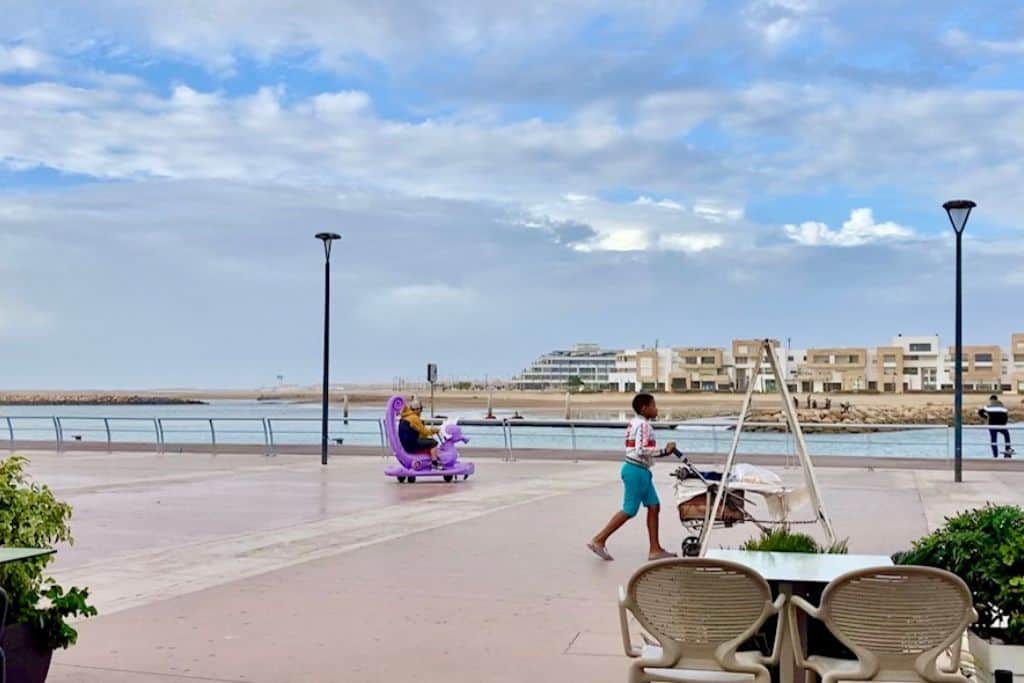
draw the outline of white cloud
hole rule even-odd
[[[797,225],[789,224],[784,226],[785,234],[792,240],[804,246],[829,246],[850,247],[879,242],[900,241],[912,238],[915,233],[911,229],[892,222],[875,223],[871,208],[860,208],[852,211],[850,217],[839,230],[832,230],[825,223],[810,221]]]
[[[683,205],[673,200],[667,199],[656,200],[647,196],[640,196],[635,200],[635,204],[643,206],[653,206],[680,211],[684,209]]]
[[[0,73],[11,72],[40,72],[48,70],[52,65],[52,59],[46,54],[31,47],[18,45],[9,48],[0,43]]]
[[[647,250],[651,243],[648,231],[641,229],[625,228],[607,230],[602,232],[595,238],[589,241],[576,244],[574,248],[579,251],[584,252],[602,251],[623,252],[642,251]]]
[[[726,243],[725,236],[711,230],[717,223],[687,210],[683,205],[673,200],[642,196],[631,202],[614,202],[592,198],[586,202],[566,201],[544,202],[533,206],[530,212],[534,222],[544,225],[553,222],[585,226],[594,232],[591,236],[573,241],[572,246],[578,251],[589,252],[680,251],[693,253],[722,246]],[[745,243],[747,237],[747,226],[734,225],[731,235],[735,244]]]
[[[690,253],[696,253],[720,247],[726,243],[722,235],[714,234],[686,233],[660,235],[659,244],[662,249],[670,251],[680,251]]]
[[[198,60],[214,70],[230,74],[242,54],[262,61],[313,54],[320,65],[348,70],[360,69],[359,56],[398,63],[414,55],[439,52],[478,53],[488,50],[506,53],[528,43],[565,40],[596,16],[611,16],[617,24],[656,35],[700,6],[701,2],[651,2],[647,0],[509,0],[499,3],[446,0],[379,0],[370,11],[360,0],[305,0],[300,8],[277,0],[126,3],[121,0],[97,0],[86,5],[68,0],[55,0],[42,6],[5,8],[7,24],[32,30],[57,43],[80,40],[83,32],[118,54],[168,53]]]
[[[1024,56],[1024,38],[1020,39],[1003,41],[989,40],[977,38],[959,29],[950,29],[943,36],[943,43],[949,47],[965,53],[975,54],[981,52],[999,56]]]
[[[744,217],[744,207],[730,206],[718,201],[710,200],[702,200],[695,203],[693,209],[694,213],[704,219],[713,223],[721,223],[734,222],[740,220]]]
[[[785,46],[801,34],[819,8],[816,0],[752,0],[745,9],[747,24],[752,31],[759,36],[764,45],[771,50]]]

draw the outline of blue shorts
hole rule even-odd
[[[625,461],[621,470],[621,477],[624,484],[624,497],[622,511],[631,517],[637,514],[641,504],[648,508],[661,504],[654,485],[651,470]]]

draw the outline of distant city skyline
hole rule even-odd
[[[371,12],[357,2],[137,3],[56,1],[7,5],[0,31],[0,388],[250,387],[320,381],[322,253],[313,233],[327,230],[343,234],[332,255],[332,378],[338,382],[387,382],[394,376],[418,377],[429,360],[447,376],[512,376],[536,353],[592,338],[628,348],[673,339],[710,346],[738,336],[769,336],[801,345],[869,345],[898,331],[953,337],[953,239],[941,202],[960,197],[978,202],[964,237],[966,344],[1003,340],[1024,300],[1024,159],[1023,9],[1016,3],[890,2],[884,8],[829,0],[627,1],[385,2]]]

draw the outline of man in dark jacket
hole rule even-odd
[[[1005,443],[1004,458],[1011,458],[1015,452],[1011,445],[1011,440],[1009,431],[1006,427],[1009,417],[1007,408],[1001,402],[996,395],[991,395],[988,404],[977,412],[985,420],[989,426],[991,452],[994,458],[999,458],[998,439],[999,434],[1003,436]]]

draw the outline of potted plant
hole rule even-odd
[[[743,544],[742,549],[749,551],[778,552],[785,552],[815,554],[846,554],[848,550],[848,544],[847,540],[839,541],[829,546],[821,546],[809,535],[791,531],[783,527],[765,532],[758,538],[749,540]]]
[[[46,566],[52,561],[52,555],[0,565],[0,584],[8,594],[10,604],[5,621],[2,642],[6,657],[8,680],[29,683],[43,683],[47,675],[53,650],[68,647],[76,642],[78,632],[66,621],[73,618],[94,616],[97,610],[88,604],[88,590],[73,587],[67,590],[45,575]],[[61,542],[73,543],[70,528],[71,506],[57,499],[49,488],[32,481],[25,472],[26,458],[15,455],[0,462],[0,545],[19,547],[50,547]]]
[[[989,505],[947,518],[943,527],[915,542],[911,550],[892,557],[895,563],[931,566],[944,569],[960,576],[970,587],[979,618],[968,633],[970,651],[974,657],[979,679],[984,683],[992,683],[996,669],[1012,671],[1019,680],[1024,680],[1024,508],[1007,505]]]

